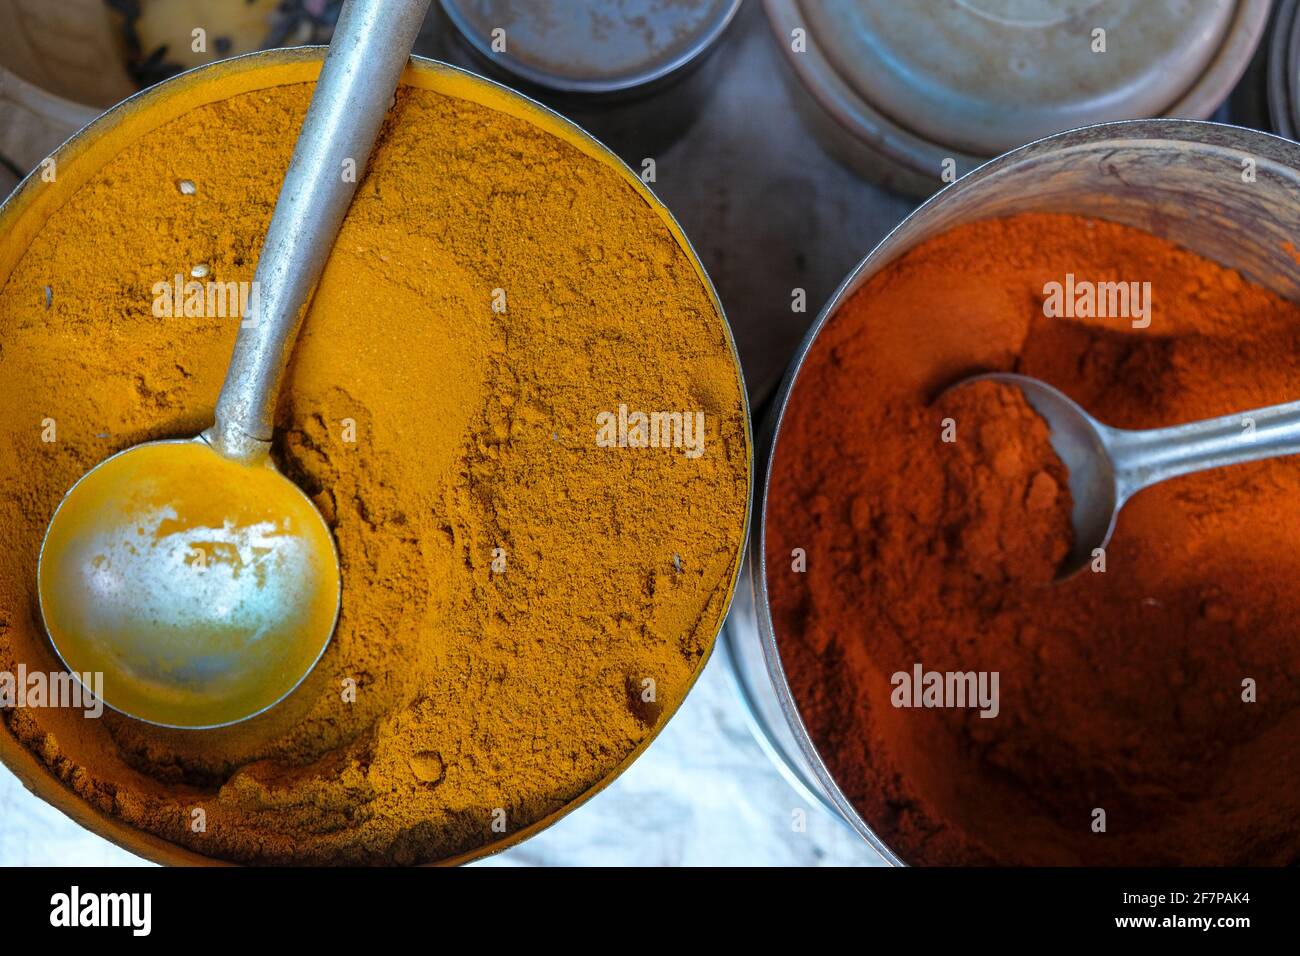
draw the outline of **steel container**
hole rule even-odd
[[[77,132],[54,152],[59,175],[54,183],[43,182],[38,171],[28,175],[0,207],[0,286],[49,216],[128,143],[194,109],[242,93],[316,80],[327,48],[299,47],[250,53],[190,70],[126,99]],[[736,369],[745,418],[747,501],[752,500],[753,461],[747,396],[733,334],[711,280],[676,219],[640,178],[603,144],[577,126],[542,105],[499,84],[443,63],[414,56],[401,81],[403,85],[433,90],[471,100],[539,126],[617,172],[657,213],[695,268],[717,310]],[[12,736],[0,720],[0,759],[27,788],[81,825],[129,851],[159,863],[182,865],[211,864],[221,862],[132,826],[95,808],[64,785],[54,772]],[[605,788],[636,760],[676,711],[666,711],[656,729],[606,777],[550,815],[504,839],[439,863],[460,864],[504,850],[545,829]],[[737,588],[748,532],[750,511],[746,510],[745,532],[737,547],[737,568],[727,586],[724,614]],[[712,653],[712,642],[691,680],[692,687]]]
[[[658,156],[693,126],[726,67],[715,54],[740,9],[742,0],[709,0],[695,4],[662,4],[648,0],[594,5],[585,18],[577,6],[561,8],[566,17],[517,16],[526,3],[515,0],[440,0],[434,4],[422,41],[436,57],[484,73],[541,101],[591,131],[623,157],[633,161]],[[602,12],[637,17],[642,29],[630,31],[615,21],[601,19]],[[500,20],[506,33],[507,51],[493,50],[490,28]],[[673,40],[640,42],[656,28]],[[576,28],[578,23],[601,23],[589,36]]]
[[[505,0],[442,0],[434,6],[446,16],[457,35],[491,66],[534,87],[571,95],[613,97],[645,94],[680,78],[700,61],[725,32],[739,8],[741,0],[710,0],[694,4],[662,4],[637,0],[592,5],[595,9],[585,10],[580,7],[553,9]],[[619,15],[636,22],[621,32],[614,18]],[[500,30],[504,51],[494,48],[493,30]],[[661,42],[655,29],[662,30],[669,38]],[[566,22],[563,15],[572,13],[572,20]],[[534,16],[519,16],[533,9]],[[585,36],[581,26],[588,24]]]
[[[1150,232],[1230,268],[1287,299],[1300,303],[1300,260],[1295,251],[1300,235],[1300,144],[1262,132],[1209,122],[1160,119],[1101,124],[1056,135],[1004,154],[943,190],[913,212],[855,267],[825,305],[800,346],[759,429],[757,439],[759,481],[746,578],[722,632],[757,739],[799,791],[835,813],[890,864],[905,865],[844,796],[807,731],[783,669],[770,608],[764,567],[770,466],[792,390],[811,348],[841,306],[878,273],[918,244],[967,222],[1030,212],[1067,213],[1117,222]]]
[[[1136,57],[1114,78],[1106,70],[1069,84],[1064,78],[1087,57],[1086,33],[1078,28],[1095,9],[1121,9],[1094,3],[1074,18],[1065,3],[1048,3],[1019,7],[1022,26],[1033,27],[1037,15],[1050,24],[1035,38],[1058,43],[1068,27],[1073,56],[1057,68],[1038,51],[1014,53],[1016,31],[1002,31],[1002,19],[989,12],[1000,7],[966,0],[929,0],[937,10],[919,9],[912,35],[902,37],[867,32],[853,2],[836,7],[816,0],[763,0],[770,26],[790,68],[785,72],[804,122],[839,160],[861,175],[894,190],[921,198],[933,193],[958,174],[964,174],[1007,148],[1065,128],[1151,116],[1205,119],[1213,115],[1245,71],[1267,26],[1271,0],[1235,0],[1222,8],[1207,1],[1185,6],[1183,18],[1165,12],[1128,29],[1154,30],[1163,23],[1168,36],[1152,34],[1150,61],[1160,57],[1163,69]],[[1022,69],[1038,71],[1040,83],[1024,82],[1018,87],[980,89],[990,64],[1023,55]],[[968,26],[989,26],[993,32],[954,40],[954,23],[939,31],[930,20],[942,9]],[[1050,82],[1057,94],[1048,103],[1022,104],[1017,99]],[[1138,0],[1124,9],[1145,15],[1157,0]],[[818,23],[827,32],[828,11],[835,11],[833,36],[816,33]],[[1108,40],[1121,50],[1128,34],[1119,30]],[[795,50],[791,33],[805,31],[804,49]],[[1180,63],[1198,66],[1185,76],[1177,72]],[[888,7],[882,0],[870,5],[877,12]],[[996,128],[996,134],[980,135],[984,127]],[[953,115],[936,115],[942,106]],[[1093,89],[1114,81],[1114,88]]]
[[[1300,129],[1300,0],[1277,0],[1271,26],[1271,34],[1266,49],[1266,93],[1269,119],[1274,132],[1295,140]]]

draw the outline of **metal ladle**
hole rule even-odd
[[[241,326],[211,427],[196,438],[143,443],[115,455],[88,472],[68,491],[52,518],[40,551],[37,582],[41,613],[55,650],[74,677],[101,674],[103,703],[139,720],[179,728],[215,727],[248,719],[281,701],[305,678],[330,643],[342,594],[339,563],[331,531],[306,495],[276,469],[270,455],[276,399],[302,314],[331,250],[425,15],[430,0],[349,0],[344,4],[286,174],[255,272],[252,302]]]
[[[1072,517],[1074,543],[1057,576],[1065,579],[1090,564],[1097,549],[1107,547],[1121,508],[1137,492],[1168,479],[1234,464],[1300,453],[1300,401],[1170,427],[1146,430],[1126,430],[1104,425],[1056,388],[1040,380],[1014,373],[990,373],[966,379],[953,388],[979,381],[994,381],[1018,387],[1030,405],[1048,424],[1051,445],[1068,470],[1068,482],[1073,500]]]

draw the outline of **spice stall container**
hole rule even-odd
[[[696,68],[727,28],[740,5],[739,0],[707,0],[698,3],[670,5],[648,2],[591,3],[577,6],[506,3],[481,4],[470,0],[439,0],[442,9],[463,38],[493,67],[535,86],[563,93],[615,96],[641,95],[680,79],[686,71]]]
[[[168,733],[140,725],[118,715],[103,714],[103,724],[55,707],[42,711],[7,708],[0,727],[0,758],[30,790],[97,834],[158,863],[195,864],[221,862],[465,862],[521,842],[598,793],[641,754],[665,725],[707,662],[738,578],[748,528],[748,504],[752,487],[751,467],[753,466],[745,393],[734,343],[714,287],[674,218],[630,169],[579,128],[528,99],[483,78],[437,63],[415,58],[402,79],[414,112],[440,110],[459,118],[468,114],[486,118],[472,131],[479,136],[474,149],[459,150],[459,141],[441,144],[446,160],[439,160],[440,175],[460,161],[459,175],[467,179],[476,171],[518,167],[519,154],[513,151],[495,167],[481,160],[492,132],[505,127],[499,141],[535,149],[540,131],[547,150],[544,161],[533,159],[532,167],[547,183],[556,184],[557,163],[572,162],[580,176],[559,179],[556,201],[566,208],[577,202],[591,213],[590,196],[598,196],[603,201],[616,194],[624,205],[624,219],[641,223],[635,232],[609,241],[623,244],[597,256],[583,246],[580,259],[577,250],[553,250],[557,257],[547,267],[554,272],[565,254],[578,263],[562,284],[543,277],[540,287],[583,287],[583,306],[590,306],[598,292],[590,275],[609,276],[609,289],[632,293],[641,309],[648,294],[659,295],[667,287],[683,298],[664,303],[668,313],[656,307],[655,314],[686,314],[707,324],[710,360],[706,369],[689,361],[675,363],[666,373],[675,383],[683,368],[695,370],[680,388],[689,391],[699,407],[711,409],[710,448],[719,447],[721,454],[697,456],[708,468],[697,486],[725,488],[715,513],[696,496],[688,505],[692,516],[710,513],[718,520],[707,528],[715,537],[700,547],[696,564],[684,548],[680,556],[669,543],[664,554],[655,553],[655,569],[650,573],[652,593],[654,577],[660,576],[659,601],[644,612],[632,611],[613,622],[577,630],[598,635],[581,639],[594,642],[587,645],[596,680],[579,687],[575,676],[586,671],[574,654],[556,668],[549,658],[563,638],[546,639],[547,623],[523,618],[522,629],[509,630],[503,616],[480,629],[471,623],[472,634],[456,653],[464,653],[470,664],[459,666],[449,678],[423,681],[413,692],[378,673],[382,669],[393,669],[400,679],[420,675],[414,670],[416,653],[438,655],[430,659],[435,666],[447,658],[446,649],[463,639],[439,622],[450,604],[450,591],[444,597],[417,591],[417,600],[372,605],[389,608],[383,617],[346,624],[350,602],[354,606],[364,603],[356,592],[350,601],[346,570],[348,541],[336,526],[341,556],[345,564],[344,611],[331,646],[338,654],[357,653],[359,656],[347,665],[359,686],[363,706],[369,706],[364,694],[397,686],[396,700],[380,700],[378,719],[367,718],[327,747],[311,740],[310,747],[325,752],[310,752],[300,761],[296,756],[280,765],[286,773],[284,788],[291,788],[296,781],[305,781],[306,792],[285,803],[284,789],[277,789],[268,803],[261,774],[271,763],[259,757],[233,756],[230,751],[221,751],[219,777],[179,779],[181,762],[163,758],[167,765],[158,775],[150,777],[139,769],[156,742],[162,749],[180,748],[201,763],[205,746],[219,749],[234,742],[243,754],[266,745],[257,735],[271,732],[277,739],[320,733],[322,726],[332,733],[333,726],[363,718],[339,708],[339,693],[334,683],[319,685],[302,708],[296,708],[291,698],[264,716],[284,726],[267,729],[248,724],[251,746],[246,739],[222,737],[221,742],[173,733],[163,742],[155,733]],[[31,310],[68,309],[76,295],[69,292],[61,299],[60,290],[47,288],[43,299],[38,284],[21,283],[21,291],[14,294],[14,271],[31,265],[32,244],[49,240],[41,234],[66,211],[77,208],[71,198],[90,183],[94,188],[105,167],[140,148],[140,141],[181,117],[188,117],[215,103],[219,108],[208,111],[204,120],[179,124],[193,136],[198,128],[226,135],[261,136],[264,145],[255,169],[245,167],[243,185],[221,180],[221,167],[211,168],[207,185],[215,203],[211,208],[225,222],[249,206],[269,213],[270,202],[250,202],[249,182],[257,189],[269,189],[265,164],[272,147],[279,148],[281,129],[259,127],[250,132],[230,123],[231,110],[262,117],[268,108],[275,109],[275,97],[296,97],[298,108],[305,110],[305,94],[287,88],[314,81],[324,55],[322,48],[262,51],[189,71],[120,103],[73,137],[56,151],[58,179],[46,183],[38,174],[29,176],[0,209],[0,290],[9,287],[10,297],[0,298],[17,318],[4,328],[4,356],[9,361],[21,350],[17,342],[20,325],[28,334],[49,337],[48,324],[55,318],[37,313],[37,321],[29,321]],[[652,462],[591,445],[596,431],[586,405],[555,400],[561,408],[544,410],[532,403],[526,410],[530,417],[478,430],[467,422],[453,449],[489,447],[491,459],[503,461],[509,457],[502,449],[509,435],[510,441],[535,442],[525,462],[557,456],[569,464],[544,476],[548,491],[539,490],[544,512],[535,524],[549,527],[567,507],[581,507],[588,514],[601,507],[590,500],[570,501],[568,480],[583,467],[635,469],[643,476],[659,468],[673,468],[676,475],[691,460],[672,450],[675,457]],[[505,802],[518,826],[490,829],[487,816],[478,810],[490,809],[493,804],[445,802],[453,761],[446,761],[436,747],[421,745],[386,758],[396,770],[398,783],[387,779],[373,787],[367,776],[383,759],[384,740],[379,725],[388,725],[387,741],[412,741],[411,731],[425,725],[438,735],[460,714],[484,715],[482,721],[499,720],[501,713],[509,714],[509,734],[498,729],[487,731],[492,740],[491,760],[465,759],[455,773],[479,774],[478,766],[487,765],[481,787],[468,785],[463,792],[500,787],[518,793],[520,789],[542,787],[539,795],[524,800],[505,793]],[[176,321],[150,312],[147,294],[156,271],[170,271],[171,252],[143,254],[146,259],[157,254],[158,262],[141,265],[133,257],[118,269],[131,275],[122,282],[121,303],[109,302],[110,322],[128,324],[137,321],[129,338],[149,343],[166,340],[174,349],[142,346],[138,364],[163,363],[170,376],[182,361],[185,381],[210,374],[193,356],[180,355],[201,332],[215,343],[214,328],[234,329],[234,325],[196,325],[188,331],[166,323]],[[467,271],[456,266],[453,256],[431,252],[429,243],[407,253],[411,237],[402,224],[414,199],[400,203],[403,212],[391,221],[372,215],[369,226],[398,222],[402,234],[396,240],[382,238],[377,232],[348,244],[346,238],[336,244],[332,256],[361,255],[355,262],[366,267],[395,260],[418,262],[423,272],[430,258],[447,271],[439,273],[440,292],[451,296],[458,280],[473,288],[473,304],[453,311],[463,314],[478,309],[476,321],[496,330],[492,334],[506,334],[492,306],[494,280],[485,282],[482,302],[478,301],[479,280],[461,278]],[[459,548],[469,548],[466,537],[459,545],[449,524],[440,535],[438,527],[412,527],[444,505],[401,510],[382,494],[386,515],[365,518],[350,530],[359,556],[398,535],[403,547],[413,540],[417,549],[423,540],[445,560],[469,566],[470,560],[455,559]],[[378,375],[362,376],[360,369],[371,367],[357,354],[370,348],[370,343],[340,347],[338,329],[322,338],[320,355],[327,363],[335,360],[348,364],[327,377],[335,383],[346,378],[348,389],[386,388],[391,369],[399,374],[402,361],[420,353],[439,356],[440,362],[449,350],[405,341],[406,353],[395,355],[396,347],[375,345],[373,357],[380,362]],[[412,449],[414,473],[422,476],[435,452],[445,451],[437,439],[437,415],[386,413],[381,408],[369,426],[372,448],[379,449],[381,432],[389,449],[373,457],[371,464],[393,463],[393,449],[400,445]],[[6,613],[0,627],[0,656],[12,666],[14,661],[53,663],[22,597],[26,573],[12,572],[2,596]],[[149,182],[148,201],[174,204],[169,207],[186,228],[176,229],[176,241],[186,247],[185,256],[210,238],[185,218],[183,203],[204,195],[205,183],[191,181],[182,170],[148,165],[149,156],[140,159],[141,171],[133,183]],[[190,839],[189,804],[208,803],[209,822],[217,811],[246,814],[257,819],[249,825],[248,855],[229,852],[230,842],[220,844],[221,853],[203,853],[182,841]],[[541,362],[555,353],[553,325],[584,327],[587,318],[575,317],[569,322],[553,322],[567,313],[562,303],[548,308],[536,292],[530,300],[526,292],[512,290],[511,349],[521,349],[529,336],[521,335],[530,302],[546,331],[533,345]],[[619,726],[617,742],[608,742],[598,733],[591,751],[578,754],[589,742],[583,733],[561,741],[548,740],[552,728],[538,721],[531,734],[520,718],[531,706],[545,709],[554,701],[566,720],[577,720],[576,727],[586,727],[589,715],[599,709],[613,720],[600,726]],[[16,498],[6,498],[5,545],[12,555],[21,550],[25,555],[15,566],[34,561],[39,541],[26,546],[42,505],[22,509]],[[492,202],[497,196],[480,182],[477,189],[458,179],[449,215],[427,217],[444,228],[456,218],[477,237],[483,232],[476,203]],[[378,814],[371,802],[402,794],[392,811],[397,818],[377,850],[371,837],[340,849],[333,841],[340,831],[373,820]],[[660,610],[672,621],[672,639],[663,639],[663,666],[657,696],[643,697],[638,659],[652,642],[646,639],[664,623]],[[374,593],[394,578],[420,577],[429,568],[429,551],[406,552],[388,563],[380,577],[367,577],[371,572],[358,571],[358,583],[373,585]],[[480,589],[473,600],[457,603],[449,619],[457,621],[500,600],[507,615],[527,615],[530,605],[521,597],[504,596],[512,579],[498,586],[500,590]],[[581,559],[582,541],[575,545],[557,538],[555,562],[543,566],[540,549],[518,561],[534,557],[542,567],[534,576],[518,575],[516,581],[542,580],[552,566],[568,580],[601,582],[590,565],[581,576],[565,570],[568,562]],[[291,808],[310,819],[313,837],[326,841],[318,858],[303,857],[303,845],[288,829],[278,829]],[[604,365],[584,366],[562,383],[566,395],[577,392],[574,382],[599,382],[597,389],[625,389],[629,385],[606,373]],[[419,300],[386,310],[388,334],[414,320],[428,327],[428,315]],[[631,589],[639,596],[647,586],[646,574],[628,572],[640,559],[614,567],[603,583]],[[440,381],[426,388],[410,377],[409,388],[396,391],[402,410],[412,401],[428,398],[423,392],[437,392],[443,380],[460,378],[453,368],[435,377]],[[434,823],[410,819],[410,798],[438,794],[427,799],[438,801],[437,813],[451,820]],[[376,634],[405,627],[407,621],[430,628],[414,635],[404,648],[376,641]],[[242,254],[243,233],[217,222],[209,227],[214,234],[229,230],[231,254],[251,276],[251,257]],[[583,778],[572,791],[553,789],[552,780],[570,766],[591,766],[593,775]],[[116,420],[112,434],[96,423],[91,448],[108,448],[108,439],[134,444],[118,430],[133,427]],[[428,852],[450,833],[463,834],[468,842],[482,840],[481,845],[455,852]],[[531,677],[515,666],[529,648],[550,647],[540,659],[543,666]],[[129,358],[117,354],[115,367],[100,376],[86,375],[88,387],[101,387],[104,380],[120,372],[131,375]],[[654,527],[655,516],[637,512],[628,520],[638,527],[624,529],[623,540],[636,540],[638,529]],[[151,739],[124,760],[119,746],[121,734],[142,735]],[[130,170],[120,170],[111,190],[116,205],[132,181]],[[641,260],[620,257],[638,236],[647,236],[647,251]],[[133,227],[154,235],[154,214],[137,210],[131,222]],[[295,363],[301,368],[305,347],[314,332],[311,316],[295,350]],[[202,832],[221,841],[243,824],[231,817],[229,827],[210,827]],[[339,811],[338,802],[350,793],[363,792],[361,808]],[[338,311],[347,331],[355,327],[352,316],[364,310],[355,303]],[[593,530],[581,531],[582,520],[565,522],[555,535],[586,534],[590,538]],[[38,390],[46,383],[9,376],[10,387]],[[700,625],[677,626],[676,615],[697,603],[690,620],[702,620]],[[55,398],[76,407],[86,400],[75,388]],[[315,306],[328,297],[329,267],[316,292]],[[332,710],[322,719],[302,721],[310,708],[320,706]],[[499,401],[500,383],[494,377],[491,391],[480,397],[487,403]],[[527,232],[546,237],[548,223],[528,222]],[[194,395],[183,399],[175,391],[172,411],[194,404]],[[373,294],[376,288],[406,289],[403,282],[391,283],[387,277],[365,294]],[[491,649],[505,647],[509,661],[485,659]],[[491,213],[495,224],[505,222],[511,210],[502,206]],[[416,429],[420,441],[401,442],[402,429]],[[512,263],[521,246],[515,240],[501,262]],[[615,310],[587,308],[596,323]],[[606,333],[597,329],[587,343],[595,351]],[[260,768],[231,785],[232,776],[255,764]],[[207,135],[200,134],[204,147],[197,155],[207,158],[213,149]],[[389,708],[399,708],[400,730],[388,721]],[[512,703],[502,685],[518,686],[522,692]],[[573,601],[576,613],[587,614],[593,602]],[[62,446],[50,448],[44,462],[58,461]],[[221,797],[232,796],[239,808],[220,807]],[[278,858],[263,856],[263,847],[273,842]],[[547,772],[537,772],[530,767],[533,760],[544,760]],[[488,341],[471,350],[475,356],[490,352]],[[321,788],[334,788],[335,797],[320,801]],[[503,406],[513,409],[522,404],[512,393]],[[624,621],[640,620],[634,639]],[[141,826],[132,826],[129,817],[141,820],[150,808],[155,808]],[[203,414],[200,397],[198,405],[183,413],[192,416]],[[520,261],[533,262],[538,258],[524,248]],[[6,481],[37,481],[29,476],[5,476]],[[374,568],[367,556],[358,559],[358,568]],[[467,519],[456,533],[471,534],[471,522]],[[444,135],[451,136],[449,124],[433,124]],[[667,356],[673,354],[674,342],[661,342]],[[553,426],[566,421],[567,434],[552,431]],[[441,717],[420,724],[434,710],[441,710]],[[352,215],[365,203],[364,184],[362,198],[352,206]],[[475,250],[490,249],[476,239],[469,245]],[[585,192],[577,192],[576,179],[586,179]],[[619,663],[611,664],[606,655],[612,647]],[[524,207],[524,215],[531,213],[543,199]],[[561,581],[547,595],[566,592]],[[414,164],[434,164],[421,153]],[[329,385],[326,393],[350,402]],[[585,272],[582,263],[604,262]],[[516,764],[501,755],[514,752],[518,758]],[[344,266],[350,277],[364,270]],[[361,491],[378,493],[383,488],[364,486]],[[518,507],[522,493],[511,500],[511,509]],[[395,240],[387,252],[374,248]],[[484,564],[474,572],[487,577],[488,570]],[[435,695],[443,695],[443,704],[432,706]],[[480,739],[477,727],[464,736]],[[646,280],[656,270],[660,271],[658,281]],[[627,486],[622,477],[607,484]],[[378,159],[368,172],[377,177]],[[129,386],[120,393],[129,397],[135,390]],[[24,348],[41,351],[27,339]],[[90,408],[84,413],[93,416],[102,409]],[[54,493],[42,483],[40,494]],[[302,772],[321,762],[319,771]],[[94,342],[76,354],[94,350]],[[363,744],[359,758],[353,744]],[[644,360],[639,351],[635,362],[640,366]],[[261,834],[274,830],[269,842]],[[314,331],[320,333],[325,324],[318,322]],[[144,828],[158,823],[157,833]],[[77,454],[85,454],[88,446],[81,445]],[[550,388],[550,379],[542,381],[542,388]],[[203,734],[224,734],[224,731],[204,731]],[[591,183],[604,183],[601,189],[592,188]],[[367,481],[374,468],[365,468]],[[451,571],[445,566],[439,580]],[[690,305],[678,313],[679,303]],[[23,544],[8,539],[21,536]],[[465,403],[453,398],[456,408]],[[26,739],[20,739],[19,723]]]
[[[740,8],[742,0],[712,0],[667,4],[646,0],[549,5],[508,0],[487,4],[473,0],[439,0],[433,7],[419,50],[428,47],[436,57],[479,71],[513,87],[520,88],[588,129],[622,156],[654,156],[687,131],[717,83],[722,64],[716,54]]]
[[[759,740],[801,791],[829,808],[891,864],[905,864],[844,795],[806,729],[783,666],[770,608],[766,569],[772,458],[797,380],[818,337],[843,304],[875,276],[919,244],[953,228],[979,220],[1031,212],[1067,213],[1128,225],[1166,239],[1222,265],[1290,301],[1300,301],[1300,264],[1289,250],[1300,231],[1300,145],[1263,133],[1224,125],[1167,119],[1103,124],[1049,137],[1011,152],[983,166],[926,202],[904,221],[853,270],[823,308],[797,353],[759,432],[760,475],[756,504],[756,522],[747,563],[748,586],[742,589],[723,634]]]
[[[1273,17],[1271,33],[1266,51],[1265,81],[1268,116],[1274,132],[1295,140],[1300,129],[1300,3],[1295,0],[1277,0]]]
[[[1003,151],[1066,129],[1104,122],[1158,116],[1200,119],[1211,117],[1245,70],[1268,24],[1269,0],[1211,0],[1188,3],[1146,2],[1075,5],[1058,2],[1022,5],[934,0],[907,5],[878,0],[823,4],[805,0],[763,0],[771,27],[800,88],[795,95],[806,121],[836,156],[861,174],[899,192],[923,197]]]

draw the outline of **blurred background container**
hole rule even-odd
[[[723,82],[722,67],[714,51],[721,46],[743,0],[588,0],[581,4],[549,0],[437,0],[417,51],[484,73],[543,102],[577,122],[620,154],[644,157],[661,150],[690,131],[713,91]]]
[[[1063,130],[1115,120],[1155,117],[1210,118],[1244,73],[1268,23],[1269,0],[912,0],[904,5],[892,0],[763,0],[778,43],[808,97],[799,100],[810,125],[836,155],[865,176],[911,195],[926,196],[942,186],[945,163],[958,175],[1010,149]]]
[[[229,56],[269,47],[327,42],[343,0],[0,0],[0,145],[0,192],[7,194],[16,181],[58,145],[108,107],[136,91],[189,68]]]

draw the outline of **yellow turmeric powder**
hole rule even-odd
[[[621,172],[525,119],[429,89],[401,88],[303,326],[281,397],[275,447],[276,463],[311,495],[335,533],[343,574],[342,614],[326,656],[292,697],[255,720],[216,731],[168,731],[107,711],[96,721],[75,710],[9,708],[4,730],[101,814],[212,858],[249,863],[413,863],[443,860],[498,845],[571,805],[623,766],[675,710],[707,657],[733,585],[747,516],[749,443],[742,389],[728,332],[695,265],[662,218]],[[312,88],[301,82],[238,94],[192,110],[130,142],[52,214],[0,286],[0,670],[56,671],[33,596],[40,538],[64,490],[100,459],[143,440],[194,434],[209,423],[239,319],[155,314],[172,278],[248,282]],[[704,413],[703,454],[671,447],[601,447],[597,422],[624,411]]]

